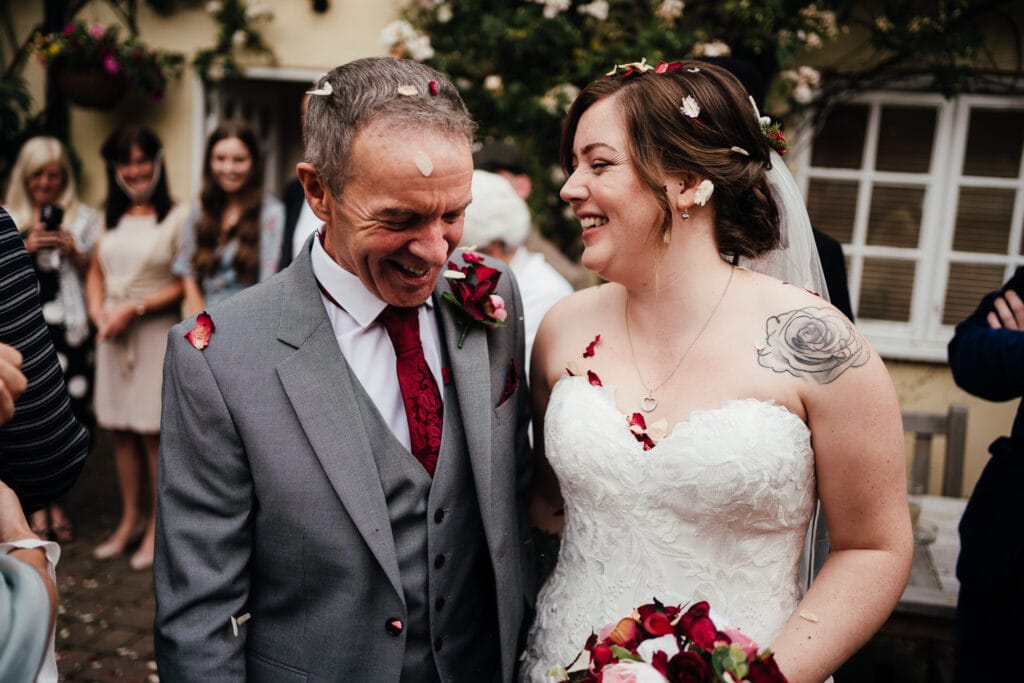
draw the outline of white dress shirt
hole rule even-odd
[[[323,221],[318,218],[313,212],[307,202],[303,200],[302,207],[293,232],[291,249],[293,259],[298,256],[304,243],[309,236],[315,232],[323,225]]]
[[[315,277],[338,303],[331,302],[321,291],[321,297],[340,349],[361,384],[398,440],[411,452],[411,441],[405,409],[398,381],[394,348],[386,329],[375,320],[388,304],[367,290],[356,275],[344,269],[326,253],[318,238],[312,241],[312,267]],[[419,307],[420,336],[426,360],[437,382],[443,400],[443,391],[441,342],[432,297]]]

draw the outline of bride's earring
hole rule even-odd
[[[690,216],[688,209],[684,209],[680,217],[684,220],[689,220]]]

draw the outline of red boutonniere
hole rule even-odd
[[[458,349],[462,347],[473,323],[477,323],[490,327],[502,327],[507,316],[504,300],[500,296],[493,293],[500,278],[501,272],[483,264],[483,257],[473,252],[466,251],[461,255],[466,265],[461,268],[449,260],[449,269],[443,274],[448,280],[452,291],[443,293],[442,298],[456,308],[466,318],[458,342]]]
[[[196,317],[196,326],[183,336],[197,349],[202,350],[208,346],[211,337],[215,330],[215,326],[211,318],[205,310]]]

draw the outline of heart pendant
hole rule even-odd
[[[642,398],[640,402],[640,407],[642,411],[648,413],[653,412],[657,408],[658,404],[657,400],[653,396],[649,395]]]

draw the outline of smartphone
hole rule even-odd
[[[58,230],[63,222],[64,211],[60,206],[49,204],[41,207],[40,212],[40,217],[47,230]]]

